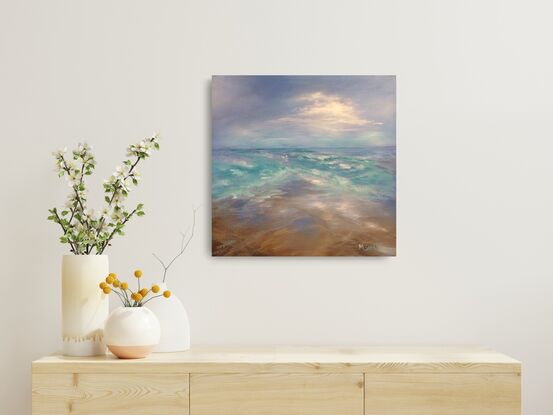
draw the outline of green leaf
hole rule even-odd
[[[66,210],[65,210],[61,212],[61,216],[66,216],[69,212]]]
[[[142,210],[144,206],[144,205],[143,203],[139,203],[136,208],[138,210]]]
[[[105,196],[104,201],[105,199],[106,203],[109,203],[110,202],[110,198],[107,196]]]
[[[137,211],[136,214],[136,215],[140,217],[145,215],[145,212],[141,211]]]

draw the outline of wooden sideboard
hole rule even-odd
[[[154,354],[143,360],[119,360],[112,356],[81,358],[53,356],[40,359],[32,363],[32,403],[34,415],[82,414],[123,415],[383,415],[521,415],[521,363],[507,356],[481,347],[358,347],[354,348],[288,347],[268,348],[197,348],[181,353]]]

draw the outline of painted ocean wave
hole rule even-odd
[[[372,201],[389,202],[395,200],[395,147],[374,147],[370,148],[314,149],[213,149],[212,172],[212,196],[214,201],[229,198],[264,198],[282,194],[284,188],[293,181],[301,180],[312,185],[317,191],[334,196],[345,194]]]

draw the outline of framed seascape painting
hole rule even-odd
[[[212,256],[396,256],[396,76],[214,76],[212,80]]]

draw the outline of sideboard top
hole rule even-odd
[[[154,353],[145,359],[131,360],[120,360],[110,354],[96,357],[69,357],[58,355],[48,356],[34,361],[32,365],[33,373],[131,373],[138,372],[161,373],[242,373],[246,372],[281,373],[440,373],[520,373],[521,367],[519,362],[503,354],[479,346],[438,346],[428,347],[371,346],[367,347],[195,347],[186,352],[168,353]]]

